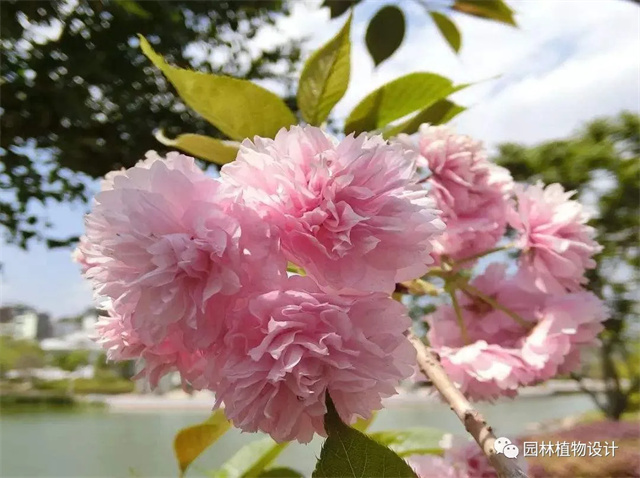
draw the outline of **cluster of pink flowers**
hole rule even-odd
[[[163,159],[154,153],[129,170],[108,174],[86,220],[86,232],[74,255],[99,296],[106,299],[107,317],[99,324],[99,335],[112,360],[144,358],[144,373],[155,383],[166,373],[176,369],[192,387],[212,389],[229,419],[244,431],[264,431],[277,440],[309,441],[315,432],[324,434],[323,418],[328,393],[344,421],[351,422],[381,408],[381,400],[395,393],[398,382],[411,375],[416,353],[404,334],[410,324],[405,308],[390,297],[396,283],[423,275],[433,261],[431,240],[445,228],[425,191],[415,183],[413,154],[378,137],[348,137],[338,144],[316,127],[295,127],[280,131],[274,139],[257,138],[243,142],[236,161],[223,167],[219,180],[208,176],[189,157],[173,152]],[[287,277],[287,261],[305,269],[308,277]]]
[[[451,269],[473,266],[474,262],[461,260],[481,254],[497,246],[504,235],[507,224],[516,232],[515,246],[520,252],[515,274],[508,276],[506,264],[491,264],[479,275],[456,292],[460,318],[453,306],[444,305],[425,318],[430,327],[428,338],[441,357],[443,366],[467,396],[473,399],[493,399],[502,395],[513,396],[521,386],[531,385],[577,368],[582,346],[594,344],[607,314],[601,299],[583,289],[586,271],[596,266],[593,256],[601,250],[594,238],[594,231],[587,223],[589,216],[581,204],[571,199],[572,193],[565,192],[560,184],[526,186],[513,183],[507,171],[489,162],[480,144],[447,128],[423,125],[416,139],[404,135],[399,140],[419,153],[419,163],[429,170],[420,178],[427,186],[438,207],[442,209],[447,232],[435,240],[434,251],[440,254],[439,262]]]
[[[427,317],[430,341],[450,376],[471,399],[493,399],[576,368],[582,346],[593,344],[607,313],[600,299],[582,288],[599,248],[584,208],[558,185],[515,186],[507,170],[490,163],[480,143],[441,127],[422,126],[416,140],[405,135],[390,144],[378,136],[350,136],[339,142],[313,126],[282,129],[273,140],[257,137],[242,144],[236,160],[222,168],[220,178],[208,177],[191,158],[174,152],[163,158],[152,152],[133,168],[108,174],[86,220],[86,231],[74,255],[104,303],[107,315],[99,325],[100,340],[113,360],[144,358],[144,374],[154,383],[174,369],[190,387],[212,390],[229,419],[244,431],[264,431],[276,440],[310,441],[314,433],[322,433],[328,393],[345,422],[369,417],[414,369],[415,353],[405,334],[410,324],[405,307],[390,297],[397,284],[436,270],[454,287],[455,306],[443,305]],[[491,264],[471,281],[459,271],[478,265],[476,258],[499,245],[510,225],[521,253],[510,275],[506,264]],[[288,264],[304,272],[304,276],[288,274]]]

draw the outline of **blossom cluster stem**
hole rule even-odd
[[[519,315],[510,309],[504,306],[495,300],[491,297],[485,294],[476,288],[467,283],[461,285],[462,290],[470,294],[479,298],[494,308],[503,312],[515,321],[520,325],[527,329],[533,328],[531,327],[534,325],[526,321]]]
[[[463,317],[461,309],[455,293],[452,289],[449,293],[452,300],[453,307],[455,312],[457,321],[461,332],[461,336],[464,344],[469,345],[470,343]]]
[[[429,348],[414,334],[410,333],[409,339],[417,351],[417,361],[421,370],[432,383],[460,420],[469,434],[473,437],[489,460],[500,478],[527,478],[527,476],[519,466],[517,460],[508,458],[502,454],[497,454],[494,449],[496,438],[491,427],[482,416],[470,403],[452,382],[441,365],[437,354]]]

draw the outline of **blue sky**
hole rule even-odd
[[[352,75],[349,90],[334,112],[338,118],[344,118],[355,104],[373,89],[399,76],[415,71],[430,71],[449,77],[459,83],[499,78],[483,82],[456,95],[457,102],[472,107],[454,121],[458,131],[472,135],[486,142],[489,147],[504,141],[524,142],[529,144],[570,134],[585,121],[598,116],[615,114],[623,109],[640,111],[640,8],[630,2],[621,0],[529,0],[509,2],[517,12],[519,30],[457,14],[456,21],[463,35],[461,55],[456,56],[443,41],[420,7],[411,0],[389,2],[399,4],[408,15],[407,35],[402,46],[392,58],[375,69],[365,50],[363,39],[367,21],[382,3],[369,1],[356,9],[352,35]],[[4,264],[0,295],[1,303],[22,302],[58,317],[77,313],[92,304],[92,292],[70,259],[70,249],[49,250],[39,244],[32,244],[27,252],[3,243],[0,249],[0,262]],[[309,49],[320,45],[339,29],[345,18],[328,21],[328,11],[314,2],[295,2],[292,17],[281,19],[276,28],[264,29],[253,41],[253,45],[274,45],[293,37],[310,36]],[[81,233],[84,206],[51,206],[46,212],[61,236]],[[223,63],[225,58],[213,54],[212,63]],[[265,81],[264,86],[277,90],[278,86]]]

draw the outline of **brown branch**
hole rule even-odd
[[[482,416],[470,403],[452,382],[440,364],[439,357],[418,338],[410,332],[409,339],[417,351],[417,361],[421,370],[433,384],[450,406],[451,410],[456,414],[465,427],[468,433],[472,435],[497,472],[499,478],[527,478],[527,476],[519,466],[517,460],[508,458],[502,454],[497,454],[494,449],[494,443],[496,439],[491,427],[487,423]]]

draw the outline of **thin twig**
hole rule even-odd
[[[460,285],[461,289],[466,292],[479,298],[494,308],[503,312],[515,321],[526,329],[530,329],[534,327],[534,324],[526,321],[519,315],[510,309],[504,306],[495,300],[491,297],[485,294],[478,289],[466,283]]]
[[[475,409],[451,381],[439,362],[439,357],[411,332],[409,338],[417,352],[417,360],[419,367],[440,393],[463,424],[466,430],[470,433],[481,448],[498,474],[498,478],[527,478],[527,476],[519,466],[517,460],[508,458],[503,454],[497,454],[494,449],[495,436],[492,430],[480,413]]]
[[[461,332],[461,336],[464,344],[469,345],[470,343],[466,327],[461,310],[461,309],[454,290],[450,290],[449,293],[451,297],[453,306],[456,316],[457,321]]]
[[[459,266],[459,265],[485,256],[493,253],[506,250],[516,246],[512,243],[497,247],[463,258],[459,260],[455,261],[455,266]]]

